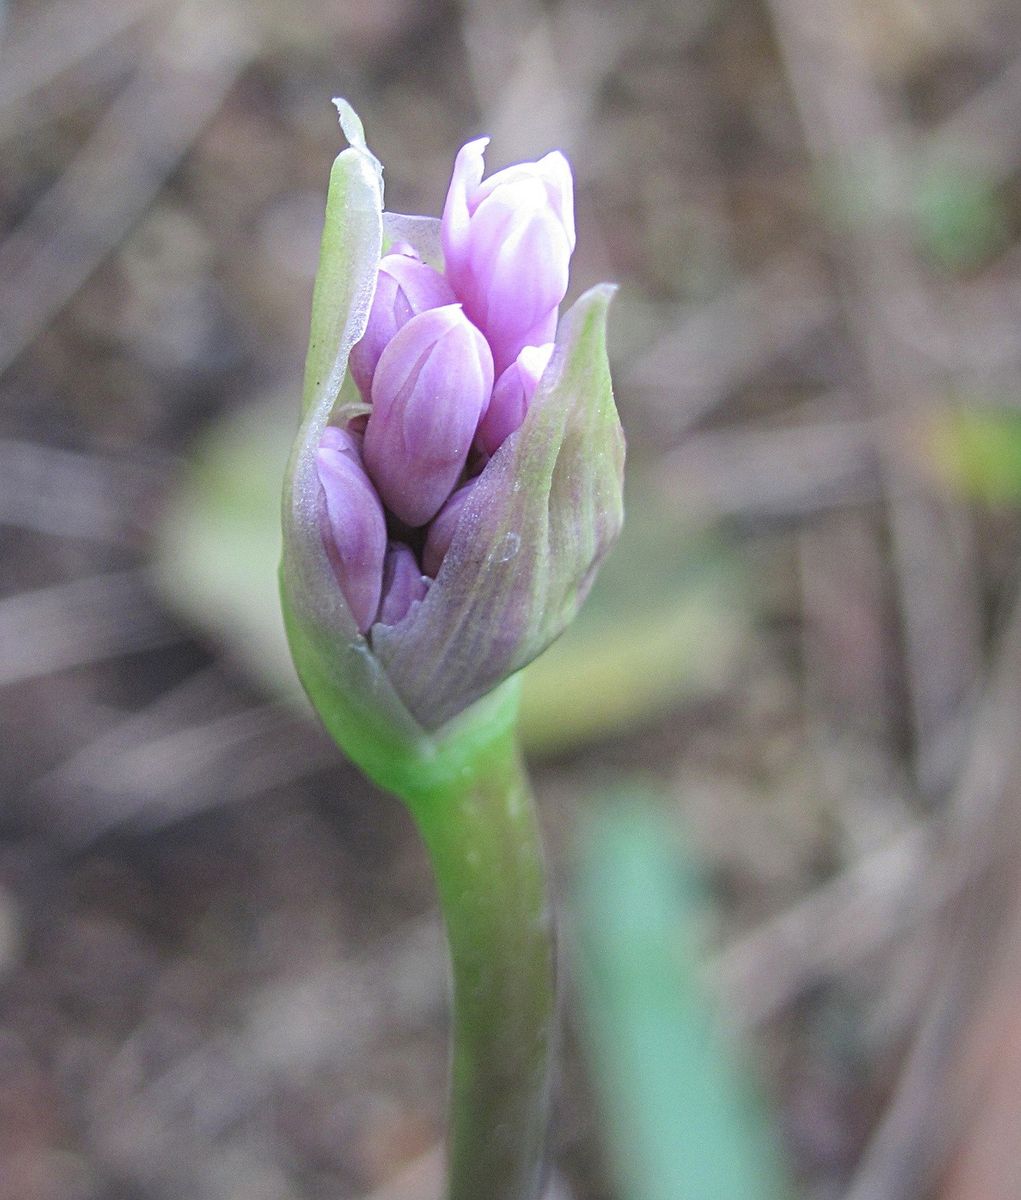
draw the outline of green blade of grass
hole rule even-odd
[[[609,1154],[625,1200],[780,1200],[793,1194],[766,1114],[731,1042],[724,1035],[702,979],[697,920],[700,901],[691,865],[684,863],[671,828],[652,803],[630,797],[590,814],[583,830],[573,913],[583,1038],[606,1124]]]

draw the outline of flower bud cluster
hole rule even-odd
[[[537,162],[510,167],[483,181],[485,138],[467,144],[457,156],[440,226],[445,266],[442,272],[423,261],[410,245],[397,242],[379,263],[375,291],[364,334],[350,354],[349,369],[367,410],[343,427],[328,426],[318,448],[317,467],[323,495],[320,522],[329,559],[349,609],[363,635],[376,624],[395,626],[416,609],[439,574],[466,499],[483,467],[521,426],[552,353],[559,306],[567,290],[569,262],[575,244],[572,175],[564,157],[556,151]]]

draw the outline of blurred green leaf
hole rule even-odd
[[[863,148],[850,163],[821,167],[818,179],[822,210],[836,230],[849,232],[884,225],[892,219],[908,226],[921,254],[934,264],[952,273],[975,269],[1009,244],[1010,226],[1004,199],[994,180],[982,172],[952,161],[903,160],[877,148]]]
[[[281,548],[280,489],[293,440],[296,398],[280,398],[271,404],[256,403],[229,414],[201,437],[163,516],[157,542],[156,579],[164,595],[174,607],[227,651],[268,690],[297,698],[302,695],[284,633],[277,574]]]
[[[1003,201],[993,182],[980,172],[970,171],[951,163],[937,163],[921,174],[914,193],[916,232],[922,252],[949,271],[964,271],[978,266],[1007,244],[1009,237],[1009,226]]]
[[[969,498],[992,505],[1021,503],[1021,410],[1010,408],[951,407],[934,417],[929,433],[928,446],[930,459],[938,473],[953,487]]]
[[[896,210],[901,182],[901,163],[890,159],[889,154],[879,147],[861,146],[853,157],[838,161],[828,160],[816,165],[815,172],[821,211],[833,229],[839,232],[850,232],[875,225]]]
[[[645,493],[633,471],[623,537],[605,565],[590,598],[568,632],[524,672],[522,735],[527,750],[551,752],[642,724],[687,698],[720,688],[734,668],[749,625],[736,553],[723,541],[693,536],[682,515],[665,512],[657,495]],[[162,591],[175,608],[229,651],[263,686],[304,703],[284,637],[276,575],[280,549],[279,489],[293,433],[293,397],[278,397],[229,414],[200,439],[165,514],[159,534],[156,573]]]
[[[627,795],[588,813],[583,827],[573,916],[584,1041],[606,1122],[612,1160],[624,1200],[780,1200],[794,1194],[766,1116],[731,1041],[726,1038],[703,983],[698,918],[705,905],[692,864],[685,859],[672,826],[649,799]]]

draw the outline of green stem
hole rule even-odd
[[[449,1138],[449,1200],[535,1200],[540,1187],[549,1098],[549,1061],[554,1002],[553,942],[540,836],[533,800],[511,728],[454,775],[417,798],[411,808],[431,858],[445,920],[453,971],[453,1044]]]

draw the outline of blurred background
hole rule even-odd
[[[404,811],[345,764],[303,707],[282,645],[275,589],[280,475],[294,428],[328,169],[341,144],[331,97],[342,93],[361,113],[395,211],[439,213],[455,150],[472,135],[492,133],[491,167],[562,147],[576,172],[579,234],[571,296],[601,279],[619,280],[610,351],[630,455],[628,528],[577,626],[528,672],[524,724],[563,922],[563,1021],[550,1194],[564,1200],[686,1200],[785,1193],[815,1200],[1015,1200],[1021,1193],[1021,762],[1021,611],[1016,606],[1021,506],[1021,9],[1010,0],[184,0],[9,0],[0,19],[0,1200],[434,1200],[447,1059],[445,956],[426,860]],[[780,1146],[775,1175],[755,1169]]]

